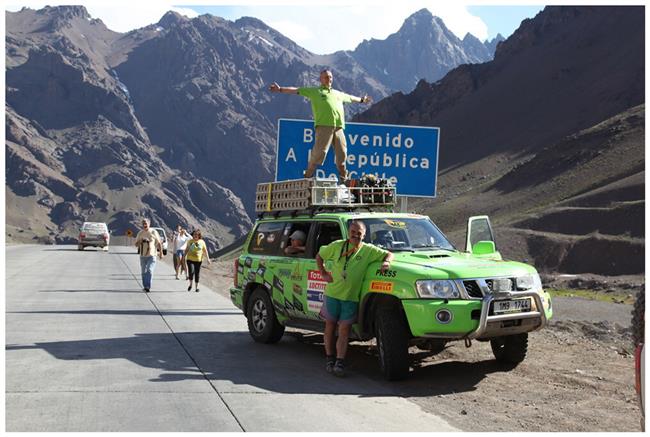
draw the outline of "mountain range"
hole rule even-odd
[[[395,93],[356,117],[358,121],[441,127],[439,190],[436,200],[416,199],[408,205],[415,210],[429,215],[454,238],[457,246],[464,247],[465,219],[471,215],[488,214],[497,225],[497,236],[506,255],[515,259],[529,260],[542,270],[575,274],[588,272],[609,275],[644,274],[645,78],[644,16],[642,7],[547,7],[534,18],[525,20],[507,40],[498,45],[493,62],[458,66],[437,82],[421,81],[411,93]]]
[[[632,6],[549,7],[526,21],[505,41],[480,42],[469,34],[461,40],[447,30],[441,20],[423,9],[410,16],[399,30],[385,40],[364,41],[354,50],[316,56],[255,18],[242,18],[233,22],[205,14],[192,20],[169,11],[158,23],[123,34],[110,31],[82,7],[50,7],[7,14],[6,53],[6,225],[7,241],[72,242],[82,220],[106,221],[117,235],[134,228],[143,215],[168,228],[180,223],[203,229],[212,251],[250,230],[255,183],[273,179],[277,118],[310,118],[308,103],[294,96],[272,95],[266,89],[271,82],[297,86],[315,84],[321,68],[332,68],[336,87],[353,94],[369,93],[378,102],[372,106],[348,106],[356,121],[440,127],[439,190],[435,199],[411,199],[408,210],[429,215],[462,249],[467,216],[488,213],[497,227],[498,247],[506,257],[533,262],[541,271],[635,276],[644,273],[645,72],[643,8]]]
[[[191,19],[170,11],[157,23],[126,33],[113,32],[81,6],[63,6],[6,13],[6,79],[7,233],[10,240],[72,242],[83,220],[107,221],[114,233],[121,234],[135,227],[142,215],[151,217],[154,223],[170,228],[179,223],[206,229],[211,250],[242,234],[250,227],[255,183],[273,179],[276,122],[279,117],[309,118],[309,105],[299,98],[272,95],[265,89],[274,81],[300,86],[316,84],[320,69],[332,68],[337,87],[357,96],[367,92],[377,100],[397,90],[408,91],[422,78],[437,80],[449,70],[463,63],[489,61],[500,38],[482,43],[468,34],[462,41],[453,35],[440,19],[423,9],[410,16],[396,33],[383,40],[364,41],[357,49],[325,55],[312,54],[256,18],[246,17],[233,22],[207,14]]]

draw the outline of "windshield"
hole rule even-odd
[[[107,229],[106,225],[103,223],[84,223],[82,226],[82,231],[87,232],[92,232],[101,233],[106,231]]]
[[[408,250],[408,251],[437,249],[450,250],[455,250],[453,246],[436,226],[427,217],[419,218],[382,218],[362,219],[368,229],[363,242],[371,243],[385,249],[393,251]]]

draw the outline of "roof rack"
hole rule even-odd
[[[378,208],[382,210],[393,209],[395,205],[396,193],[395,187],[385,180],[378,180],[374,186],[370,186],[364,181],[354,179],[345,184],[338,184],[337,180],[327,179],[307,178],[257,184],[256,201],[256,212],[264,214],[271,213],[290,212],[294,215],[309,213],[314,214],[318,212],[332,212],[336,210],[348,210],[365,209],[372,210]]]
[[[378,207],[358,207],[348,208],[342,207],[338,208],[328,207],[315,207],[303,209],[274,211],[262,211],[257,213],[257,219],[270,218],[289,217],[294,218],[298,216],[305,215],[312,217],[318,214],[323,213],[356,212],[354,213],[363,212],[394,212],[394,208],[386,206],[385,208]]]

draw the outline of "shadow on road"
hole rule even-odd
[[[325,373],[322,342],[322,335],[287,332],[282,341],[274,345],[254,343],[247,332],[182,332],[160,334],[137,334],[131,337],[75,341],[48,342],[31,345],[6,345],[7,354],[24,349],[41,349],[61,360],[100,360],[125,359],[144,367],[160,369],[161,374],[150,381],[163,383],[174,381],[208,379],[218,386],[229,381],[244,390],[258,389],[281,393],[352,394],[362,396],[426,396],[448,394],[475,390],[478,383],[490,373],[504,371],[493,361],[466,363],[453,361],[434,363],[421,367],[416,363],[409,380],[393,383],[384,381],[379,371],[375,346],[351,344],[348,357],[349,377],[337,378]],[[154,315],[146,311],[117,312],[116,313]],[[175,312],[166,315],[197,315],[196,312]],[[216,312],[198,312],[202,315],[231,314]],[[107,314],[112,312],[77,312]]]

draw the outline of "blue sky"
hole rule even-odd
[[[536,14],[542,10],[544,6],[535,6],[528,5],[524,6],[468,6],[468,10],[471,14],[479,16],[487,26],[488,30],[488,38],[492,40],[499,32],[506,38],[512,34],[519,26],[522,20],[526,18],[533,18]]]
[[[469,32],[481,40],[491,39],[499,33],[508,38],[524,18],[533,18],[544,6],[520,5],[486,6],[481,0],[475,0],[478,6],[469,6],[460,1],[451,2],[432,0],[402,0],[386,2],[375,0],[290,0],[166,0],[147,1],[125,0],[77,0],[71,3],[84,5],[92,17],[101,19],[112,31],[125,32],[155,23],[170,9],[192,18],[207,12],[233,21],[242,16],[253,16],[263,21],[303,47],[317,54],[325,54],[340,50],[352,50],[365,39],[384,39],[398,30],[408,16],[423,8],[442,18],[448,28],[461,39]],[[70,0],[6,0],[5,10],[15,11],[25,6],[36,9],[49,5],[71,4]]]

